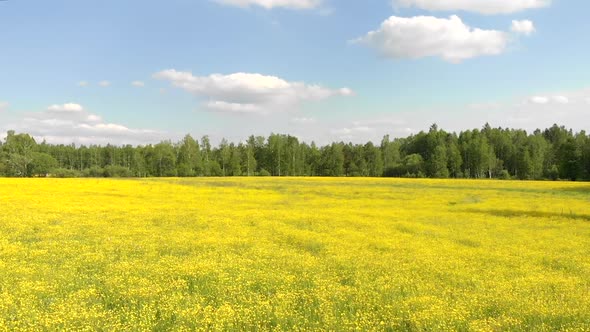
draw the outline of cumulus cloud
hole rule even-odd
[[[105,122],[99,115],[88,112],[83,106],[75,103],[50,105],[44,111],[13,114],[15,117],[4,126],[4,130],[12,129],[21,132],[29,133],[39,141],[45,140],[51,143],[64,144],[76,143],[81,144],[136,144],[155,143],[165,138],[163,132],[146,129],[135,129],[119,124]]]
[[[363,126],[353,126],[355,127],[335,129],[331,131],[333,134],[346,135],[351,134],[356,132],[365,133],[371,131],[372,129],[371,127]]]
[[[496,125],[501,126],[526,129],[530,131],[540,128],[542,129],[549,127],[555,123],[577,130],[588,128],[590,125],[590,109],[585,101],[590,97],[590,89],[581,89],[579,90],[558,92],[558,93],[532,95],[515,101],[507,101],[499,104],[502,106],[478,111],[476,115],[484,116],[485,120]],[[462,120],[458,120],[460,124]]]
[[[323,142],[341,141],[359,143],[365,143],[369,141],[379,144],[384,135],[389,135],[392,137],[405,137],[420,131],[413,129],[412,125],[422,129],[427,128],[432,123],[427,123],[423,120],[429,116],[415,112],[400,112],[395,114],[383,115],[370,118],[358,119],[355,121],[341,124],[344,126],[328,131],[330,136],[323,139]],[[322,137],[320,133],[318,137]]]
[[[512,23],[511,30],[516,33],[526,35],[526,36],[530,35],[536,31],[536,29],[533,22],[529,20],[523,20],[519,21],[517,20],[513,20]]]
[[[552,96],[545,96],[537,95],[539,96],[534,96],[530,97],[527,99],[528,103],[540,105],[551,104],[549,103],[564,104],[568,104],[569,102],[569,98],[565,96],[560,95]]]
[[[102,118],[100,116],[93,114],[88,114],[86,118],[87,121],[90,122],[98,122],[102,121]]]
[[[394,6],[410,7],[414,7],[431,11],[457,11],[459,10],[491,15],[494,14],[508,14],[530,9],[534,9],[546,7],[551,4],[551,0],[393,0]]]
[[[244,8],[254,6],[258,6],[267,9],[279,8],[280,7],[290,9],[311,9],[316,8],[320,6],[323,0],[216,0],[217,2],[222,4],[240,7]]]
[[[144,87],[145,85],[146,84],[142,81],[133,81],[131,84],[132,86],[137,87]]]
[[[276,76],[267,76],[255,73],[236,73],[227,75],[219,74],[214,74],[207,76],[195,76],[189,72],[182,72],[172,69],[154,73],[154,78],[171,82],[173,86],[184,90],[198,97],[209,100],[204,103],[204,107],[212,111],[242,114],[261,114],[291,110],[304,102],[323,100],[335,96],[350,96],[355,93],[350,88],[332,89],[323,87],[319,85],[309,84],[302,82],[289,82]]]
[[[361,123],[353,123],[352,126],[335,129],[333,129],[329,132],[339,140],[343,140],[345,141],[349,140],[353,140],[359,135],[363,136],[367,136],[367,135],[371,136],[370,134],[375,132],[375,128],[360,124]]]
[[[296,118],[291,118],[289,122],[292,124],[303,125],[311,124],[315,124],[317,122],[315,118],[309,117],[294,117]]]
[[[384,135],[388,134],[392,137],[404,137],[422,131],[427,131],[430,125],[437,123],[439,127],[449,131],[459,131],[476,128],[480,128],[487,122],[494,127],[514,128],[523,129],[531,132],[537,129],[544,129],[550,127],[554,124],[563,125],[576,131],[587,130],[590,126],[590,88],[585,89],[539,94],[511,99],[467,104],[463,106],[457,105],[439,105],[435,108],[403,110],[398,110],[393,113],[377,115],[342,122],[337,120],[332,121],[332,130],[320,127],[311,127],[305,129],[305,137],[310,140],[319,138],[318,142],[327,143],[340,140],[361,143],[371,141],[378,144]]]
[[[79,112],[83,111],[83,107],[81,105],[74,103],[65,103],[67,104],[62,104],[60,105],[56,104],[49,106],[47,110],[49,111],[56,112]]]
[[[254,104],[234,103],[222,101],[211,101],[206,104],[210,110],[225,112],[236,113],[259,113],[263,111],[262,108]]]
[[[80,87],[86,87],[90,84],[86,81],[81,81],[76,84]]]
[[[544,96],[534,96],[529,98],[529,101],[534,104],[546,104],[549,102],[549,98]]]
[[[100,81],[99,84],[98,82],[99,86],[103,87],[107,87],[111,85],[111,82],[106,80],[102,80],[104,81]]]
[[[484,30],[468,26],[458,16],[454,15],[448,19],[425,16],[419,16],[407,18],[393,16],[382,23],[379,29],[370,32],[352,42],[362,44],[374,48],[384,57],[399,59],[403,58],[416,59],[426,57],[440,57],[446,61],[453,63],[458,63],[464,60],[480,56],[498,55],[504,52],[509,42],[509,33],[495,30]]]

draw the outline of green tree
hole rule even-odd
[[[58,167],[58,164],[57,160],[47,153],[33,152],[32,155],[31,171],[31,175],[45,177]]]
[[[211,168],[211,146],[209,137],[205,135],[201,139],[202,164],[202,174],[205,176],[210,176],[212,175]]]
[[[165,141],[154,146],[153,151],[150,162],[152,170],[154,175],[161,177],[177,176],[176,163],[176,155],[175,150],[171,142]]]
[[[178,172],[178,176],[192,176],[201,175],[202,171],[202,163],[199,146],[198,142],[190,135],[186,135],[180,143],[179,148],[177,164]]]
[[[404,176],[415,177],[424,177],[424,161],[423,157],[419,154],[412,154],[405,157],[403,161],[404,170],[405,172]]]
[[[270,161],[271,165],[272,174],[278,176],[283,176],[283,163],[285,159],[283,155],[285,151],[285,145],[283,140],[282,135],[276,134],[271,134],[268,139],[267,147],[268,145],[269,154],[271,157]]]
[[[225,176],[227,175],[227,167],[229,167],[232,152],[231,151],[228,141],[224,138],[221,142],[219,148],[220,157],[219,162],[220,165],[222,170],[222,175]]]
[[[462,177],[462,173],[461,169],[463,162],[461,155],[461,151],[460,151],[456,136],[449,135],[447,146],[448,146],[447,151],[448,169],[450,177],[451,176],[454,178]]]
[[[390,169],[395,167],[400,164],[401,158],[400,153],[400,149],[398,141],[390,141],[390,135],[385,135],[382,140],[380,146],[383,158],[383,166],[385,170]]]
[[[232,176],[240,176],[242,175],[241,164],[241,156],[240,151],[232,142],[230,145],[231,155],[229,163],[230,170]]]
[[[321,166],[322,164],[321,173],[322,176],[334,176],[338,177],[344,175],[344,162],[343,143],[332,143],[331,145],[324,147],[321,151]]]
[[[364,153],[366,162],[368,166],[368,175],[372,177],[379,177],[383,175],[383,161],[381,151],[379,148],[374,146],[372,142],[369,142],[364,145]]]
[[[440,178],[449,178],[449,171],[447,167],[448,163],[447,150],[445,145],[437,145],[434,150],[430,164],[431,164],[432,173],[433,177]]]
[[[581,170],[581,152],[574,138],[570,137],[564,144],[562,144],[560,152],[561,158],[560,176],[564,179],[569,179],[573,181],[577,180],[579,178]]]
[[[247,176],[251,176],[255,174],[257,169],[256,150],[256,140],[255,138],[252,134],[248,139],[246,146],[245,161],[245,167]]]
[[[8,131],[4,148],[7,152],[7,163],[9,171],[9,174],[20,177],[26,177],[31,175],[31,164],[33,161],[33,155],[36,144],[35,140],[29,134],[17,134],[13,131]]]

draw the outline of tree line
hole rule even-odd
[[[39,143],[28,134],[9,131],[5,140],[0,143],[0,176],[17,177],[163,177],[231,176],[317,176],[451,178],[490,178],[536,180],[545,179],[590,180],[590,137],[583,131],[577,133],[557,125],[530,133],[524,130],[493,128],[487,123],[483,128],[454,133],[443,131],[435,123],[429,130],[403,138],[384,136],[379,145],[370,142],[359,144],[337,142],[318,147],[313,141],[309,144],[289,135],[251,136],[244,142],[234,143],[223,139],[215,148],[207,135],[198,140],[187,134],[180,142],[164,141],[157,144],[135,146],[63,145]]]

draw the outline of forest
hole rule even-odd
[[[435,124],[426,131],[404,138],[391,138],[385,135],[379,145],[372,142],[361,144],[337,142],[322,146],[304,142],[293,136],[273,133],[269,137],[251,136],[241,143],[233,143],[223,139],[215,148],[207,135],[197,140],[188,134],[179,142],[165,141],[155,144],[136,146],[60,145],[37,142],[28,134],[9,131],[4,141],[0,143],[0,176],[11,177],[188,177],[211,176],[290,176],[454,178],[485,178],[535,180],[590,180],[590,137],[583,131],[575,133],[562,126],[554,125],[550,128],[529,133],[518,129],[492,128],[488,123],[481,129],[468,130],[457,133],[444,131]]]

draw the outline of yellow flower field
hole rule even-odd
[[[555,331],[590,331],[590,187],[589,183],[319,178],[217,178],[213,179],[0,179],[0,330],[103,330],[107,331],[280,330],[380,331],[384,330]]]

